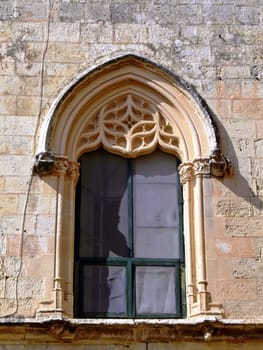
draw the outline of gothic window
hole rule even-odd
[[[212,218],[206,216],[205,208],[208,200],[205,194],[211,176],[222,177],[231,173],[231,165],[221,152],[210,111],[191,87],[172,73],[148,60],[128,54],[80,75],[61,94],[54,103],[45,119],[40,135],[39,150],[35,164],[35,172],[56,188],[56,196],[54,236],[54,260],[50,262],[53,273],[48,284],[50,288],[45,299],[40,302],[39,314],[57,314],[73,316],[75,306],[75,315],[79,317],[93,316],[140,317],[183,317],[184,299],[181,289],[184,260],[182,245],[185,253],[185,274],[187,317],[202,315],[222,315],[222,306],[214,301],[209,289],[207,270],[206,242],[207,230]],[[184,243],[182,239],[182,224],[180,220],[181,205],[179,195],[178,172],[182,186]],[[76,269],[74,282],[74,259]],[[80,178],[78,182],[79,168],[80,161]],[[178,169],[177,158],[181,163]],[[74,240],[77,244],[74,253]],[[212,206],[213,197],[209,195]]]
[[[184,299],[181,288],[183,284],[182,280],[184,260],[183,253],[181,215],[182,206],[178,173],[178,161],[174,156],[156,150],[149,155],[133,159],[123,158],[100,149],[93,152],[84,154],[80,160],[80,178],[77,190],[76,221],[75,280],[75,313],[77,317],[182,317]]]

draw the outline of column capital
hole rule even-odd
[[[194,175],[193,167],[193,163],[191,162],[187,162],[180,164],[179,169],[180,180],[182,184],[184,184],[188,182],[190,182]]]
[[[208,177],[211,175],[210,171],[210,167],[209,158],[198,158],[194,160],[193,163],[194,176],[197,177]]]

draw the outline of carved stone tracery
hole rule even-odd
[[[95,116],[91,117],[84,127],[77,146],[80,150],[85,148],[85,150],[97,148],[101,143],[108,150],[115,153],[132,157],[146,153],[155,148],[158,143],[164,148],[171,151],[176,151],[178,147],[178,140],[170,123],[161,114],[154,105],[147,101],[130,93],[121,96],[103,106]]]

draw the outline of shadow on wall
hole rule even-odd
[[[239,161],[235,151],[233,143],[227,131],[221,122],[215,114],[211,110],[206,104],[205,107],[207,109],[215,124],[216,131],[219,145],[222,152],[231,162],[233,166],[233,175],[230,177],[226,177],[220,181],[227,187],[227,188],[237,196],[242,198],[258,209],[262,209],[263,205],[262,204],[263,202],[254,191],[249,182],[249,179],[247,179],[241,174],[240,169]],[[204,105],[206,103],[203,101]]]

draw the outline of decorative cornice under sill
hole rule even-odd
[[[0,344],[13,343],[22,344],[48,342],[49,343],[63,343],[80,344],[95,343],[99,344],[106,343],[124,343],[128,344],[136,342],[169,343],[174,342],[197,341],[225,341],[230,342],[234,341],[263,340],[263,321],[233,320],[224,320],[213,317],[200,317],[196,319],[178,320],[165,319],[151,320],[140,319],[135,320],[121,319],[66,319],[56,318],[34,319],[0,319]]]

